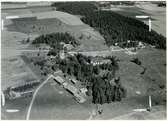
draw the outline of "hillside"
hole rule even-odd
[[[113,43],[121,42],[125,42],[128,40],[136,41],[140,41],[153,45],[155,45],[157,48],[166,49],[166,38],[152,30],[150,33],[148,30],[148,26],[142,22],[138,20],[131,18],[123,16],[114,12],[108,11],[98,11],[98,8],[96,7],[96,3],[89,3],[85,2],[83,3],[79,2],[71,3],[68,2],[64,3],[60,3],[51,5],[54,6],[58,9],[56,10],[58,10],[71,13],[71,14],[80,15],[84,16],[80,19],[85,23],[88,24],[92,27],[99,31],[104,38],[107,45],[110,46],[115,44]]]

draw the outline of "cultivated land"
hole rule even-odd
[[[136,15],[142,15],[151,16],[152,22],[152,29],[156,31],[158,33],[164,35],[162,36],[166,36],[166,18],[165,20],[166,16],[166,8],[159,7],[158,8],[156,4],[153,4],[149,2],[145,3],[147,2],[142,3],[140,2],[138,3],[133,6],[116,5],[114,5],[109,9],[103,9],[106,10],[110,10],[118,13],[122,15],[130,17],[135,18]],[[144,21],[147,25],[148,23],[148,21],[147,20],[143,20],[139,19],[142,21]]]
[[[136,6],[142,9],[142,11],[145,11],[148,15],[150,14],[153,20],[152,23],[152,29],[156,31],[164,36],[166,36],[166,30],[165,25],[166,27],[166,18],[165,20],[166,16],[166,9],[164,8],[160,8],[155,5],[157,4],[150,4],[152,5],[148,4],[150,5],[145,4],[141,4],[141,5]]]
[[[79,47],[74,49],[78,51],[84,51],[83,54],[92,56],[99,55],[105,56],[112,55],[117,56],[120,60],[119,64],[120,68],[116,75],[119,75],[123,84],[127,90],[127,97],[120,102],[114,102],[110,104],[103,104],[103,114],[96,117],[92,117],[92,112],[95,108],[91,101],[91,97],[89,97],[85,103],[81,104],[78,103],[74,100],[72,95],[65,90],[51,78],[38,92],[31,109],[30,115],[30,119],[50,119],[54,120],[57,119],[72,120],[77,119],[81,120],[90,119],[140,119],[166,119],[166,109],[165,111],[166,103],[166,88],[161,88],[166,82],[166,51],[148,47],[138,51],[137,55],[129,55],[122,51],[112,51],[106,47],[104,39],[96,30],[83,23],[75,16],[63,12],[55,11],[50,7],[39,7],[35,8],[30,8],[7,10],[2,11],[2,18],[8,15],[24,14],[36,16],[41,16],[37,19],[31,18],[32,19],[10,20],[5,21],[6,28],[1,32],[2,38],[1,46],[2,58],[1,60],[2,64],[1,88],[4,89],[12,85],[23,83],[27,81],[39,79],[41,78],[37,68],[36,68],[22,57],[20,56],[24,50],[35,50],[28,44],[23,44],[20,42],[28,37],[32,39],[38,35],[56,32],[68,32],[73,35],[81,43]],[[26,98],[16,99],[11,101],[7,100],[5,105],[1,111],[2,119],[26,119],[27,113],[31,99],[31,96]],[[156,11],[148,13],[154,16],[153,29],[163,34],[164,30],[164,15],[159,12]],[[148,95],[152,93],[152,98],[153,112],[135,112],[134,109],[141,108],[148,108]],[[140,66],[129,61],[134,57],[138,57],[141,61],[143,66],[147,68],[146,73],[142,75],[140,74],[144,69]],[[6,112],[6,109],[16,109],[20,110],[19,112],[11,113]],[[142,8],[144,12],[149,12],[145,9],[149,7],[143,5]],[[119,8],[125,12],[130,8]],[[134,12],[139,10],[132,8]],[[82,39],[79,39],[81,35],[83,35]],[[148,92],[149,88],[151,92]]]

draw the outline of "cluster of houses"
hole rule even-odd
[[[141,48],[145,48],[146,44],[140,41],[136,41],[128,40],[126,42],[122,42],[116,43],[113,45],[118,46],[125,48],[135,48],[140,49]]]
[[[91,60],[91,64],[94,66],[104,64],[105,64],[112,62],[108,59],[104,59],[103,57],[93,57]]]

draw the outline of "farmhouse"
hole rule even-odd
[[[59,83],[62,84],[66,81],[65,80],[64,78],[60,76],[57,76],[53,78]]]
[[[145,48],[144,42],[143,44],[141,41],[140,42],[139,40],[138,47],[139,48]]]
[[[61,59],[65,59],[66,55],[65,56],[64,50],[63,50],[59,52],[59,56]]]
[[[101,57],[96,57],[91,59],[91,64],[93,64],[93,66],[98,65],[109,63],[111,62],[109,59],[105,59]]]
[[[32,95],[36,86],[38,86],[40,82],[40,80],[34,80],[36,81],[29,82],[22,85],[16,85],[8,88],[4,91],[5,97],[12,100],[13,99],[19,98],[22,97],[26,97]]]
[[[74,96],[76,100],[80,103],[82,103],[86,101],[86,99],[84,97],[83,92],[82,94],[81,90],[78,89],[74,86],[66,82],[64,83],[63,84],[64,88],[71,92]]]
[[[65,49],[70,50],[74,48],[72,44],[67,44],[63,42],[60,42],[60,45],[63,45],[63,48],[67,48]]]
[[[75,84],[79,81],[75,78],[77,77],[66,75],[66,79],[70,80],[73,84]]]
[[[33,88],[33,90],[29,90],[21,92],[17,92],[12,90],[9,92],[8,98],[12,100],[13,99],[15,99],[23,97],[31,96],[33,94],[34,90]]]
[[[76,92],[77,94],[78,90],[75,86],[74,86],[68,83],[64,83],[63,85],[65,89],[66,89],[72,93],[74,96]]]
[[[72,44],[64,44],[63,48],[66,48],[68,50],[66,51],[73,49],[74,48]]]

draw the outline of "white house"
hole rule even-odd
[[[106,63],[110,63],[110,60],[109,59],[105,59],[98,57],[93,58],[91,60],[91,64],[93,64],[93,66],[98,65],[100,65]]]

